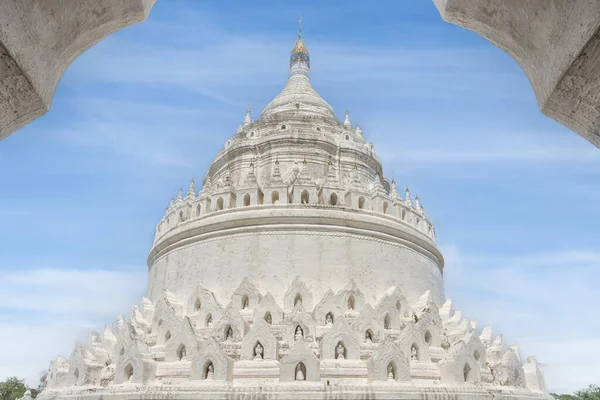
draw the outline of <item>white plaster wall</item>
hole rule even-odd
[[[411,303],[415,303],[426,290],[430,290],[436,303],[441,304],[444,298],[442,274],[436,263],[424,255],[400,244],[355,233],[344,232],[333,227],[325,231],[316,229],[280,230],[266,224],[263,229],[247,232],[210,237],[183,247],[176,248],[159,257],[149,268],[148,297],[157,302],[163,294],[164,289],[168,289],[185,301],[194,294],[193,289],[199,283],[213,292],[224,306],[245,276],[264,294],[270,291],[279,304],[283,306],[283,295],[297,275],[308,284],[316,304],[330,287],[337,292],[353,278],[364,293],[367,301],[373,304],[390,287],[396,284]]]

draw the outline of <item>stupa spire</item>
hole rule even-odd
[[[412,202],[409,188],[407,188],[405,192],[405,202],[410,205],[412,206]]]
[[[352,125],[349,116],[349,110],[346,110],[345,113],[345,117],[344,126],[349,127],[353,126]]]
[[[304,63],[307,69],[310,70],[310,58],[308,50],[305,45],[303,41],[302,32],[302,17],[300,17],[299,22],[299,30],[298,37],[293,48],[291,52],[290,59],[290,70],[293,70],[293,66],[296,64],[300,64]]]
[[[187,194],[186,197],[187,198],[194,198],[196,197],[195,190],[195,183],[193,178],[190,183],[189,189]]]
[[[423,213],[424,210],[421,204],[418,196],[416,196],[415,201],[415,207],[419,212]]]
[[[392,180],[391,185],[391,194],[394,200],[401,200],[401,198],[398,191],[395,180]]]
[[[310,82],[310,73],[311,65],[309,52],[303,41],[302,24],[300,20],[300,27],[298,32],[298,36],[290,53],[289,66],[289,77],[286,85],[282,91],[270,102],[266,106],[263,110],[260,118],[266,118],[281,113],[287,113],[317,115],[338,120],[331,106],[315,91]]]
[[[250,113],[250,109],[247,109],[243,124],[244,127],[251,124],[252,122]]]

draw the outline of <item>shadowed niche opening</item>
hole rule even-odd
[[[330,197],[330,205],[335,206],[337,205],[338,199],[337,195],[336,193],[332,193]]]
[[[264,317],[265,321],[269,324],[271,325],[272,323],[272,316],[270,312],[266,312],[265,316]]]
[[[347,303],[348,309],[349,310],[354,310],[355,308],[355,299],[353,295],[350,295],[348,299],[348,305]]]
[[[302,305],[302,296],[299,294],[297,294],[294,300],[294,306],[298,305]]]
[[[424,336],[425,342],[430,345],[432,344],[432,336],[430,332],[431,331],[426,331],[425,335]]]
[[[366,343],[370,343],[374,341],[374,337],[373,333],[371,329],[367,329],[365,332],[365,341]]]
[[[329,325],[333,324],[334,320],[334,317],[332,312],[330,312],[326,314],[325,321],[325,325]]]
[[[202,374],[202,379],[207,380],[212,380],[214,376],[214,368],[213,364],[210,360],[205,363]]]
[[[463,371],[464,382],[469,382],[471,377],[471,367],[467,362],[464,366]]]
[[[301,363],[298,363],[295,369],[295,373],[294,380],[298,381],[302,381],[306,380],[306,368],[304,364],[305,363],[299,362]]]
[[[413,343],[411,347],[411,360],[419,361],[420,357],[420,355],[418,347],[416,343]]]
[[[395,363],[393,361],[389,363],[387,367],[387,379],[390,380],[396,380],[397,375]]]
[[[131,381],[133,377],[133,371],[134,373],[133,367],[131,364],[127,364],[127,365],[124,369],[124,374],[126,381]]]
[[[187,356],[187,352],[186,348],[182,343],[178,348],[176,352],[177,359],[180,361],[184,361],[185,360]]]
[[[309,202],[309,195],[308,191],[304,190],[301,194],[301,203],[304,204],[308,204]]]
[[[384,329],[391,329],[391,319],[389,315],[390,314],[386,314],[384,318]]]
[[[346,359],[347,357],[347,349],[343,341],[339,341],[336,346],[335,349],[335,358],[338,359]]]
[[[224,335],[224,339],[225,341],[229,341],[233,340],[233,331],[230,325],[226,325],[226,326],[223,333]]]

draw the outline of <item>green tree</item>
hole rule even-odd
[[[0,396],[1,400],[14,400],[18,399],[23,396],[27,388],[23,381],[15,377],[8,377],[5,382],[0,382]]]
[[[553,393],[550,394],[556,399],[559,400],[580,400],[580,398],[576,396],[572,395],[560,395]]]
[[[595,385],[591,385],[586,389],[575,392],[575,394],[579,399],[584,400],[600,400],[600,386]]]
[[[591,385],[586,389],[577,391],[572,395],[560,395],[552,393],[551,394],[555,399],[560,400],[600,400],[600,386],[596,385]]]

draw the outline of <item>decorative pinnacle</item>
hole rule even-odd
[[[292,50],[290,56],[290,61],[289,68],[292,69],[292,67],[295,63],[300,61],[305,63],[309,71],[310,69],[310,59],[308,49],[305,47],[302,36],[302,16],[299,21],[299,30],[298,37]]]
[[[177,200],[181,200],[182,198],[182,189],[181,186],[178,192]]]
[[[420,203],[418,195],[415,198],[415,206],[419,211],[423,211],[423,208],[421,204]]]
[[[246,115],[244,119],[243,126],[245,126],[250,125],[252,121],[251,120],[250,111],[249,107],[246,112]]]
[[[186,197],[195,197],[195,183],[193,177],[190,183],[189,189],[187,194]]]
[[[351,122],[349,118],[349,110],[346,110],[345,113],[345,117],[344,126],[350,127],[352,126]]]

